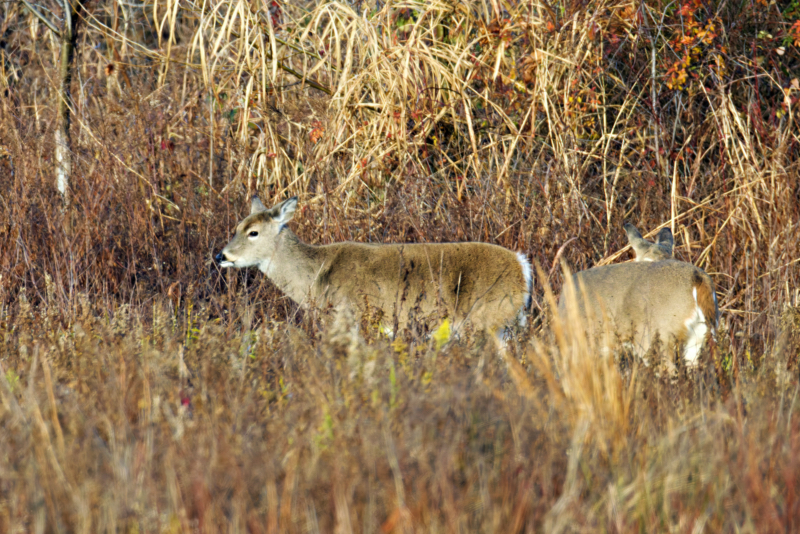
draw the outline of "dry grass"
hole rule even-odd
[[[299,532],[571,532],[575,531],[782,532],[797,530],[800,433],[796,411],[800,346],[800,173],[796,119],[798,49],[790,35],[797,13],[752,5],[687,6],[617,2],[352,3],[261,4],[223,1],[211,3],[92,4],[82,13],[74,87],[72,205],[64,210],[55,190],[53,161],[54,79],[57,45],[18,3],[0,6],[0,428],[0,532],[200,531]],[[702,266],[716,282],[724,319],[717,345],[704,354],[701,366],[672,380],[632,359],[601,357],[593,344],[552,324],[542,284],[534,292],[531,327],[501,356],[493,344],[468,336],[443,345],[409,331],[392,343],[359,317],[324,330],[316,312],[301,312],[256,272],[220,272],[211,262],[256,191],[268,202],[295,193],[302,199],[292,228],[306,241],[488,241],[527,253],[560,289],[557,251],[576,269],[626,259],[624,220],[649,229],[672,225],[677,258]],[[686,80],[678,88],[673,65],[684,56],[691,60]]]

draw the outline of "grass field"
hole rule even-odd
[[[73,171],[68,204],[56,191],[55,141],[59,39],[21,3],[0,5],[0,532],[793,532],[800,529],[800,383],[800,131],[794,118],[800,91],[800,11],[795,3],[564,1],[282,3],[237,1],[116,3],[101,1],[80,8],[71,93]],[[480,336],[429,336],[417,329],[387,340],[368,317],[341,317],[325,328],[321,311],[299,309],[256,271],[221,270],[212,262],[257,193],[268,205],[295,194],[301,202],[291,228],[309,243],[485,241],[523,252],[539,266],[529,323],[504,354]],[[562,329],[550,310],[562,284],[561,258],[574,270],[631,259],[622,225],[627,220],[648,231],[669,224],[675,235],[675,257],[702,267],[716,283],[722,317],[717,343],[708,345],[696,370],[679,367],[677,377],[625,355],[604,356],[592,340]],[[62,9],[52,0],[36,5],[58,26]]]

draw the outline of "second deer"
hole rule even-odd
[[[656,243],[646,242],[632,225],[626,225],[626,230],[637,256],[638,261],[597,267],[576,273],[565,285],[559,300],[559,315],[570,327],[576,323],[585,327],[591,336],[607,332],[616,332],[624,340],[629,340],[637,353],[642,354],[658,339],[679,349],[688,365],[695,365],[708,332],[714,336],[718,327],[719,310],[713,281],[703,270],[689,263],[672,260],[672,233],[667,229],[662,230]]]

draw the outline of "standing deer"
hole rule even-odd
[[[624,339],[630,339],[637,353],[642,354],[648,350],[658,336],[664,343],[672,343],[680,349],[687,364],[695,364],[708,332],[715,336],[719,319],[719,310],[713,281],[703,270],[689,263],[669,259],[672,255],[672,232],[662,230],[655,245],[643,239],[637,230],[626,224],[626,231],[637,255],[637,261],[598,267],[575,273],[570,282],[566,283],[559,300],[559,315],[563,321],[579,318],[593,335],[609,330],[617,333]]]
[[[304,307],[312,304],[363,311],[366,305],[380,309],[390,317],[396,317],[401,328],[417,312],[425,316],[444,307],[457,327],[470,322],[476,329],[494,331],[510,324],[516,319],[525,322],[521,313],[530,303],[532,280],[531,267],[525,256],[495,245],[474,242],[431,244],[370,244],[347,242],[318,246],[303,243],[287,226],[297,207],[296,196],[267,209],[257,197],[253,197],[249,216],[238,224],[233,238],[215,258],[221,267],[257,267],[292,300]]]

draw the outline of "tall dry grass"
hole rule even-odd
[[[798,304],[800,267],[796,46],[792,37],[797,14],[785,6],[605,2],[341,3],[220,3],[90,3],[80,23],[74,88],[72,205],[63,210],[52,180],[57,44],[20,4],[0,5],[0,333],[0,531],[245,531],[257,532],[792,531],[796,528]],[[256,191],[268,202],[295,193],[302,200],[292,228],[309,243],[482,240],[522,251],[544,268],[534,293],[531,327],[502,354],[482,339],[467,337],[443,345],[411,331],[389,342],[360,317],[323,331],[316,312],[301,312],[256,272],[221,272],[211,263]],[[560,290],[559,256],[576,269],[626,259],[624,220],[652,230],[669,223],[676,236],[676,257],[702,266],[714,278],[724,319],[718,340],[697,371],[682,369],[675,381],[634,359],[599,356],[595,345],[550,320],[542,279]]]

